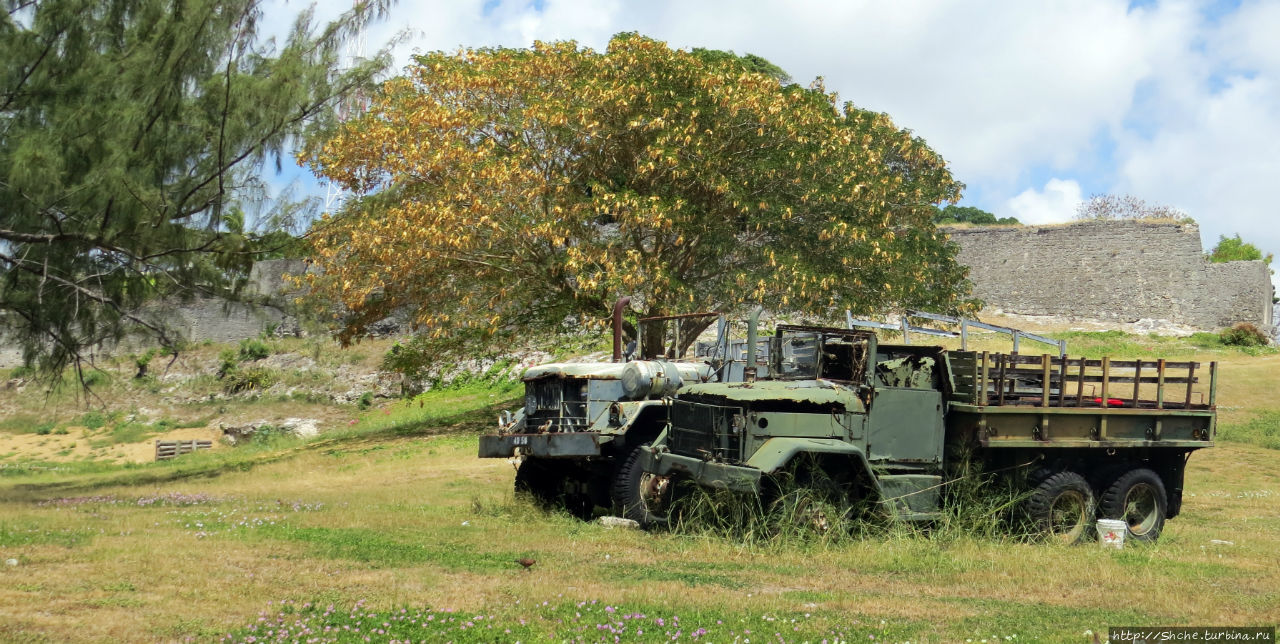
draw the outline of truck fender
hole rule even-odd
[[[768,439],[751,457],[745,465],[759,469],[768,474],[776,473],[788,464],[798,455],[803,453],[818,454],[833,454],[846,456],[858,464],[871,480],[875,480],[865,454],[860,448],[837,439],[780,437]]]
[[[887,499],[898,496],[902,491],[886,489],[885,482],[873,470],[862,449],[837,439],[803,438],[771,438],[760,447],[746,464],[759,469],[766,474],[776,473],[786,466],[796,457],[802,455],[831,455],[848,458],[854,471],[850,472],[869,486],[866,492],[879,499]],[[938,477],[887,477],[891,478],[928,478],[930,483],[938,483]]]

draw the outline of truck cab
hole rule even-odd
[[[942,348],[879,344],[874,332],[781,324],[772,338],[766,365],[770,377],[742,383],[709,383],[685,387],[671,404],[668,430],[643,457],[646,470],[656,476],[688,476],[705,485],[759,494],[762,476],[780,473],[800,455],[812,456],[823,469],[825,477],[846,486],[873,484],[879,494],[903,499],[899,512],[906,518],[928,518],[936,507],[937,492],[926,491],[942,481],[944,399],[943,352]],[[864,476],[874,468],[877,476]]]

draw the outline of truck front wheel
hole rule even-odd
[[[635,521],[645,528],[665,525],[667,520],[667,511],[672,497],[674,481],[668,477],[661,477],[645,472],[640,465],[641,449],[637,445],[626,457],[617,471],[612,490],[613,501],[624,517]]]
[[[1127,525],[1127,538],[1151,543],[1157,540],[1163,528],[1167,512],[1167,495],[1162,480],[1154,471],[1143,467],[1126,472],[1110,485],[1101,497],[1100,512],[1104,518],[1123,520]]]
[[[1038,532],[1052,540],[1067,544],[1077,543],[1087,535],[1095,517],[1095,499],[1092,489],[1082,476],[1074,472],[1064,471],[1052,475],[1037,484],[1026,503],[1027,514]]]
[[[565,509],[572,515],[588,521],[593,513],[594,505],[589,496],[578,489],[583,486],[564,463],[542,459],[526,457],[520,464],[515,477],[514,488],[517,496],[526,495],[539,507],[545,510]]]
[[[565,477],[562,472],[558,472],[548,464],[539,459],[526,457],[521,462],[516,473],[514,487],[517,495],[527,495],[533,500],[535,504],[545,509],[549,509],[555,506],[561,499],[563,494]]]

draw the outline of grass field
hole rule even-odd
[[[1280,615],[1280,356],[1180,345],[1162,355],[1221,361],[1220,442],[1191,456],[1184,507],[1156,545],[1108,552],[1096,546],[1057,547],[997,537],[933,536],[898,529],[835,544],[742,544],[711,536],[637,532],[540,512],[511,498],[512,464],[475,458],[476,436],[489,428],[498,410],[517,406],[519,390],[511,386],[471,387],[368,410],[348,427],[309,441],[278,439],[147,465],[94,461],[31,461],[11,456],[0,471],[0,561],[0,623],[0,641],[289,641],[331,637],[340,641],[734,641],[1092,642],[1091,635],[1119,625],[1277,625]],[[1146,342],[1140,338],[1100,338],[1101,343]],[[526,572],[515,559],[537,560]]]

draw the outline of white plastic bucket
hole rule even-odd
[[[1125,538],[1127,531],[1127,524],[1124,520],[1106,519],[1098,519],[1096,525],[1099,541],[1103,548],[1123,549]]]

